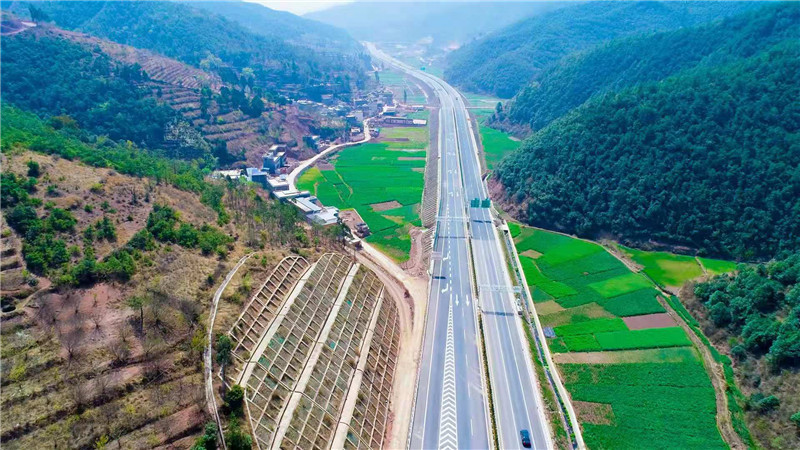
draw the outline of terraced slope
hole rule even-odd
[[[373,272],[358,264],[352,265],[347,255],[329,253],[324,255],[298,279],[305,266],[305,260],[297,257],[286,258],[276,268],[229,332],[237,343],[234,353],[241,364],[238,380],[245,386],[246,407],[255,440],[260,447],[319,449],[343,446],[346,438],[354,434],[369,436],[368,442],[382,443],[388,420],[391,390],[399,342],[397,310],[393,299],[384,294],[384,287]],[[369,420],[365,421],[363,398],[374,390],[380,403],[369,403]],[[346,425],[354,416],[359,418],[352,432]]]

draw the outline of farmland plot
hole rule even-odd
[[[659,292],[648,278],[630,270],[601,246],[594,243],[511,223],[509,228],[521,260],[521,266],[543,326],[551,327],[555,337],[547,339],[576,408],[586,444],[590,448],[726,448],[716,425],[715,393],[699,355],[682,328],[663,320],[654,320],[665,311],[657,299]]]
[[[355,209],[370,228],[372,234],[366,240],[397,261],[402,262],[408,260],[411,247],[409,231],[412,226],[421,226],[419,215],[424,183],[424,174],[428,132],[426,128],[414,127],[383,128],[381,134],[383,142],[364,144],[344,149],[332,159],[333,170],[310,169],[299,178],[297,187],[313,192],[323,204],[344,209]],[[389,202],[397,203],[398,207],[385,210],[382,206]]]
[[[704,270],[711,275],[735,271],[735,263],[721,260],[705,258],[696,258],[692,256],[681,255],[665,252],[651,252],[620,246],[621,250],[635,262],[643,267],[643,272],[659,285],[670,287],[680,287],[686,282],[700,277],[704,274]]]

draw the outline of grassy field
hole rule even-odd
[[[509,227],[519,253],[522,267],[543,326],[552,328],[556,337],[548,339],[548,344],[556,359],[576,408],[587,446],[593,448],[725,448],[715,422],[716,407],[714,390],[697,351],[682,328],[676,326],[630,329],[626,323],[628,317],[665,312],[656,297],[659,293],[647,278],[630,270],[600,245],[558,234],[510,223]]]
[[[335,170],[320,170],[315,167],[308,170],[298,179],[298,188],[313,192],[323,204],[345,209],[355,209],[369,226],[372,233],[366,240],[397,261],[402,262],[408,259],[411,246],[409,231],[410,226],[420,226],[419,211],[424,180],[425,157],[428,137],[426,128],[387,128],[382,130],[381,137],[409,140],[369,143],[343,149],[331,160]],[[388,209],[377,211],[373,207],[386,207],[378,204],[394,201],[398,204]]]
[[[470,92],[460,91],[468,102],[468,106],[481,108],[485,108],[490,110],[494,110],[498,102],[502,101],[503,99],[488,95]]]
[[[736,263],[732,261],[719,260],[699,257],[697,258],[705,269],[712,275],[716,275],[733,272],[736,268]]]
[[[649,252],[623,246],[619,246],[632,260],[644,267],[643,271],[657,283],[663,286],[677,287],[681,286],[686,282],[703,276],[703,267],[712,275],[729,272],[735,270],[735,262],[703,258],[696,258],[691,256],[674,254],[666,252]]]
[[[508,134],[485,125],[485,120],[491,113],[492,109],[487,110],[473,111],[479,124],[479,130],[487,167],[491,171],[495,166],[505,155],[515,150],[520,146],[521,142],[513,139]]]

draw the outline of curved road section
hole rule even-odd
[[[500,449],[521,448],[520,430],[529,430],[533,447],[539,449],[553,448],[550,432],[522,325],[518,317],[512,285],[490,208],[480,206],[482,200],[488,199],[487,189],[482,181],[477,147],[463,99],[454,88],[438,78],[397,61],[370,44],[365,44],[373,56],[428,84],[440,99],[440,203],[435,235],[431,285],[424,342],[409,443],[411,449],[450,448],[486,448],[490,447],[489,424],[478,342],[477,315],[481,310]],[[473,270],[478,296],[473,297]]]

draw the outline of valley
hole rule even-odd
[[[642,448],[796,448],[800,443],[800,405],[796,389],[800,368],[800,111],[796,100],[800,95],[800,6],[791,2],[429,2],[63,1],[11,1],[1,4],[0,207],[0,445],[10,448],[252,449],[481,448],[589,449]]]

